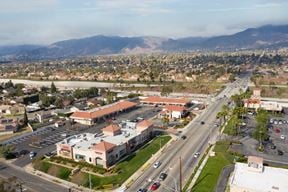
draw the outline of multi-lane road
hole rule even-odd
[[[151,166],[139,177],[127,191],[136,191],[140,188],[148,188],[152,184],[154,180],[157,180],[161,172],[166,172],[168,176],[161,184],[159,191],[179,191],[179,177],[180,173],[179,169],[180,157],[181,157],[182,166],[183,186],[189,177],[192,171],[198,162],[198,158],[194,158],[194,154],[197,152],[203,153],[207,147],[210,140],[217,133],[217,127],[214,126],[214,122],[218,111],[220,111],[222,106],[228,102],[230,96],[238,92],[240,88],[244,90],[247,88],[249,75],[247,75],[236,81],[234,83],[228,84],[226,88],[217,96],[213,97],[210,104],[203,113],[194,120],[189,125],[182,133],[188,139],[180,139],[180,138],[167,148],[165,149],[157,160],[162,162],[161,166],[156,169]],[[36,191],[41,191],[45,192],[52,191],[66,191],[69,189],[42,179],[36,176],[27,173],[19,167],[2,162],[0,162],[0,174],[9,177],[16,176],[24,182],[26,186]],[[150,183],[146,181],[150,179]],[[22,161],[21,165],[24,166]],[[203,120],[204,124],[201,123]]]
[[[157,180],[161,172],[165,172],[168,176],[161,184],[159,191],[180,191],[180,159],[181,157],[182,171],[182,188],[190,176],[192,171],[195,167],[199,159],[194,157],[194,155],[197,152],[203,153],[206,149],[210,141],[217,133],[218,128],[214,124],[216,117],[217,113],[222,109],[220,108],[230,100],[228,98],[234,94],[239,93],[240,89],[246,91],[249,79],[249,75],[245,75],[233,83],[227,85],[227,86],[218,96],[214,97],[210,104],[203,113],[199,116],[193,121],[189,125],[186,129],[182,134],[186,135],[187,139],[180,139],[180,138],[171,145],[164,150],[158,159],[154,160],[162,163],[160,167],[156,168],[152,166],[145,170],[141,176],[126,190],[129,191],[136,191],[140,188],[144,188],[149,189],[152,183]],[[200,123],[204,121],[204,124]]]

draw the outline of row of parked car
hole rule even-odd
[[[279,125],[284,124],[288,124],[288,121],[287,120],[277,119],[272,119],[271,117],[270,122],[270,124]]]

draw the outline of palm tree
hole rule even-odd
[[[223,105],[222,108],[222,110],[221,110],[223,114],[224,118],[224,121],[226,121],[227,117],[230,113],[230,109],[227,105]]]
[[[219,111],[216,116],[216,117],[220,119],[220,125],[224,124],[222,123],[226,121],[224,119],[225,117],[225,113],[224,113],[221,111]]]

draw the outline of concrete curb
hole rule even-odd
[[[196,173],[193,178],[189,186],[187,191],[189,191],[189,189],[192,189],[201,173],[209,158],[212,151],[213,151],[214,147],[214,145],[213,145],[208,152],[201,164],[197,170]]]

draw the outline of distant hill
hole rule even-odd
[[[46,46],[29,45],[11,46],[0,46],[0,58],[21,59],[51,59],[71,57],[94,55],[116,54],[139,53],[156,52],[167,51],[171,52],[182,51],[207,50],[220,50],[225,51],[229,50],[250,49],[257,49],[270,48],[272,49],[284,47],[288,47],[288,25],[276,26],[269,25],[257,28],[250,28],[238,33],[231,35],[227,35],[207,38],[197,37],[190,37],[178,39],[171,39],[159,37],[131,37],[105,36],[101,35],[78,39],[74,39],[57,42]]]

